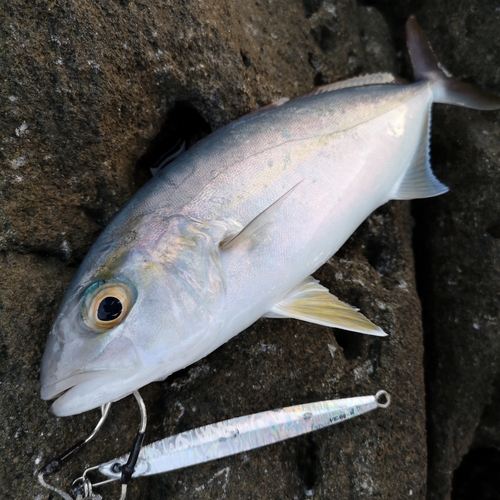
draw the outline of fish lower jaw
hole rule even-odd
[[[58,398],[79,384],[96,378],[100,378],[106,373],[94,371],[96,372],[83,372],[74,374],[66,378],[48,383],[42,380],[41,393],[41,399],[46,400],[50,400]]]
[[[85,412],[99,407],[109,402],[114,402],[127,396],[140,387],[136,379],[137,372],[109,371],[101,371],[97,372],[75,375],[67,379],[48,386],[41,386],[41,399],[48,400],[57,398],[53,403],[51,409],[54,414],[60,417],[69,416]]]

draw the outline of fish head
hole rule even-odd
[[[190,364],[211,351],[211,339],[219,332],[223,322],[225,284],[219,257],[219,249],[204,225],[184,216],[161,217],[152,215],[139,217],[129,222],[124,229],[104,231],[83,262],[65,295],[50,333],[42,361],[41,374],[41,397],[46,400],[56,398],[51,410],[58,416],[67,416],[83,412],[122,398],[152,381],[164,379],[173,372]]]

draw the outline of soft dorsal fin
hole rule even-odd
[[[430,164],[430,149],[429,147],[430,133],[431,111],[429,107],[425,122],[422,128],[420,140],[411,163],[403,175],[401,180],[391,194],[390,199],[406,200],[418,198],[424,198],[436,196],[444,193],[448,191],[448,187],[441,183],[433,174]]]
[[[300,181],[283,195],[248,223],[239,233],[232,237],[221,242],[220,247],[223,251],[229,249],[241,243],[241,242],[255,238],[259,235],[265,226],[272,222],[275,214],[279,209],[283,203],[297,187],[302,181]]]
[[[333,295],[314,278],[309,277],[296,287],[282,300],[273,306],[271,310],[264,317],[281,318],[293,318],[321,325],[377,336],[387,336],[385,332],[370,321],[356,309],[341,301]]]
[[[392,84],[408,83],[403,79],[395,76],[389,73],[375,73],[354,77],[349,79],[328,84],[316,87],[305,93],[291,99],[293,101],[312,96],[352,87],[357,87],[369,85]],[[261,114],[271,110],[277,108],[290,101],[289,97],[282,97],[243,116],[233,121],[232,124],[236,123],[240,123],[250,118],[253,118]]]
[[[375,73],[354,77],[349,79],[320,86],[313,88],[311,91],[296,98],[297,99],[330,92],[347,88],[364,86],[369,85],[392,84],[401,83],[402,80],[389,73]]]

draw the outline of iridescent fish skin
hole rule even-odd
[[[68,289],[48,339],[42,363],[42,399],[52,399],[64,392],[52,405],[55,414],[62,416],[80,413],[121,398],[152,381],[159,380],[205,356],[263,316],[289,317],[376,335],[386,335],[355,310],[337,300],[309,276],[329,259],[373,210],[389,200],[435,196],[448,190],[431,173],[428,157],[431,103],[442,102],[481,109],[500,109],[500,98],[443,75],[414,17],[408,23],[408,43],[417,81],[407,85],[392,83],[386,74],[364,77],[322,88],[310,94],[250,115],[220,129],[182,155],[144,186],[127,204],[98,238]],[[123,309],[113,309],[113,298],[119,297]]]

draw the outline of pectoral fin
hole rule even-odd
[[[293,318],[313,323],[376,336],[387,336],[385,332],[371,322],[354,308],[343,302],[334,296],[314,278],[309,277],[290,292],[283,300],[278,303],[264,316],[275,318]]]
[[[299,182],[253,219],[237,234],[233,237],[222,242],[220,246],[222,250],[227,250],[237,245],[242,242],[258,237],[259,235],[266,226],[273,221],[276,213],[280,208],[284,202],[300,183]]]

